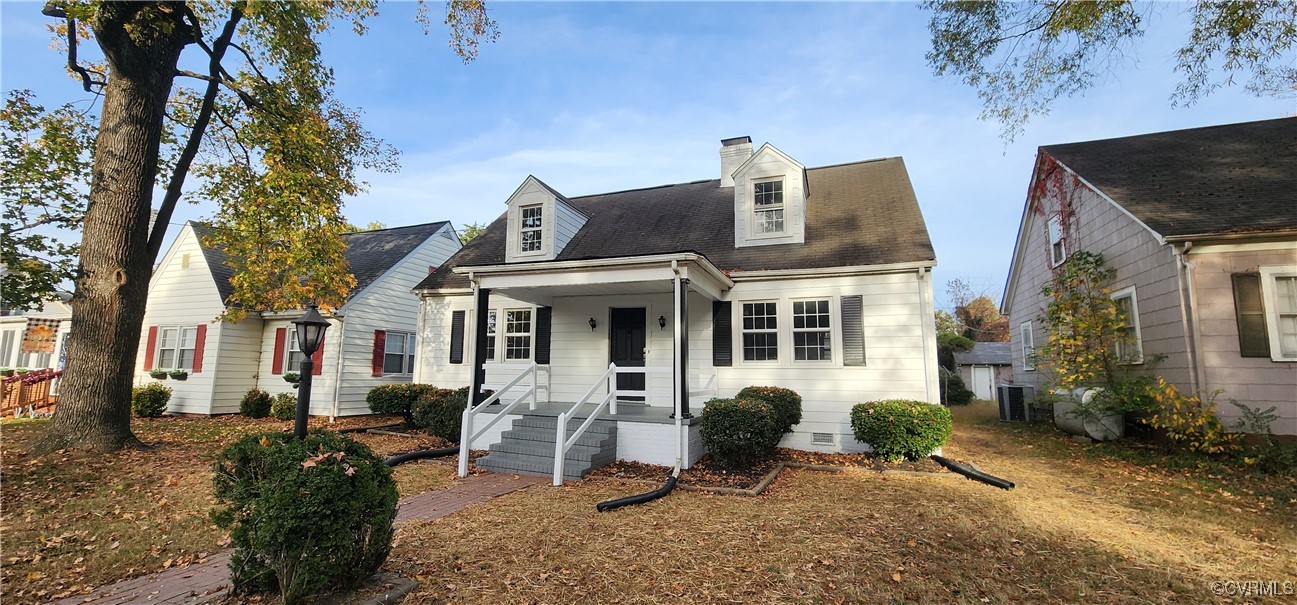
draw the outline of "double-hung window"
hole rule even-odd
[[[516,309],[512,310],[505,310],[505,360],[526,360],[531,358],[532,322],[532,311],[528,309]]]
[[[824,300],[793,301],[793,335],[794,361],[832,361],[829,301]]]
[[[179,369],[192,370],[197,338],[197,329],[193,327],[184,328],[176,327],[165,327],[159,329],[156,369]]]
[[[532,253],[542,251],[543,205],[534,205],[520,208],[519,253]]]
[[[412,374],[414,366],[415,350],[415,337],[412,333],[388,331],[385,338],[383,369],[383,374]]]
[[[497,312],[493,310],[487,312],[487,327],[486,360],[496,360],[496,354]]]
[[[299,372],[301,362],[306,358],[300,348],[297,331],[294,327],[290,327],[287,331],[287,336],[285,347],[285,372]]]
[[[1275,361],[1297,361],[1297,266],[1262,266],[1259,271],[1270,347],[1270,358]]]
[[[1032,322],[1028,321],[1020,324],[1020,336],[1022,344],[1022,356],[1023,366],[1025,370],[1034,370],[1034,359],[1035,355],[1034,336],[1032,328]]]
[[[1058,266],[1066,260],[1067,253],[1065,240],[1060,217],[1056,216],[1048,220],[1048,234],[1050,245],[1050,250],[1051,266]]]
[[[769,180],[754,183],[754,226],[756,235],[781,234],[785,231],[785,210],[782,184],[782,180]]]
[[[1116,308],[1118,319],[1121,325],[1118,329],[1118,336],[1115,346],[1115,354],[1118,362],[1135,364],[1142,363],[1142,344],[1139,323],[1139,316],[1135,290],[1133,286],[1117,292],[1112,295],[1112,299]]]
[[[742,304],[743,320],[742,338],[743,342],[743,360],[748,361],[776,361],[778,356],[777,302],[754,302]]]

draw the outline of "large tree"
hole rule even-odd
[[[233,320],[246,309],[283,310],[312,299],[326,306],[340,304],[354,282],[344,261],[342,198],[364,190],[355,172],[360,168],[394,169],[395,153],[361,128],[357,113],[332,98],[333,73],[321,58],[317,37],[341,23],[363,34],[365,20],[377,14],[375,0],[328,2],[222,2],[152,2],[54,1],[45,5],[71,72],[84,89],[100,97],[97,121],[88,124],[95,138],[49,161],[63,167],[86,157],[91,173],[82,202],[47,194],[77,186],[75,169],[47,174],[44,186],[25,189],[6,210],[5,256],[25,261],[8,267],[7,284],[28,295],[57,280],[58,255],[80,252],[69,271],[75,285],[66,369],[60,389],[60,405],[37,451],[79,446],[105,451],[140,445],[130,429],[129,400],[150,274],[190,172],[202,178],[189,197],[216,203],[212,243],[226,247],[234,266]],[[480,0],[452,0],[445,6],[452,47],[466,62],[475,57],[479,40],[491,40],[497,33]],[[6,147],[12,137],[16,159],[33,155],[23,142],[40,146],[66,134],[67,114],[43,119],[28,101],[25,122],[5,119]],[[34,236],[43,207],[62,211],[46,224],[80,230],[80,250],[35,248],[15,234]],[[103,58],[87,62],[78,56],[78,47],[93,40]],[[204,71],[181,70],[181,55],[196,52]],[[178,77],[197,83],[193,89],[174,85]],[[155,184],[165,193],[153,210]],[[426,29],[429,13],[425,5],[419,10]],[[28,227],[10,232],[10,222]]]
[[[1110,63],[1127,57],[1145,32],[1145,23],[1170,7],[1124,0],[1083,1],[927,0],[923,7],[933,12],[930,24],[933,47],[926,57],[938,75],[954,75],[977,90],[984,104],[982,118],[1000,121],[1004,139],[1013,140],[1031,117],[1045,115],[1057,99],[1082,93],[1104,77]],[[1222,86],[1247,77],[1247,90],[1258,95],[1293,95],[1297,90],[1297,2],[1286,0],[1197,0],[1191,7],[1192,28],[1176,57],[1175,70],[1184,77],[1170,97],[1173,104],[1191,104]]]

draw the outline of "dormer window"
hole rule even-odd
[[[521,216],[519,238],[520,245],[519,249],[522,254],[541,252],[542,248],[543,205],[534,205],[520,208]]]
[[[783,234],[785,229],[784,210],[783,179],[754,182],[754,206],[755,230],[757,235],[774,234]]]

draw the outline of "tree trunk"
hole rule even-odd
[[[49,429],[34,450],[39,453],[70,447],[107,451],[142,445],[130,430],[130,398],[152,263],[148,253],[149,221],[165,110],[180,53],[193,36],[183,21],[179,3],[108,3],[102,4],[91,26],[110,67],[96,144],[88,209],[84,222],[79,274],[71,305],[73,313],[67,349],[67,364],[60,388],[60,402]]]

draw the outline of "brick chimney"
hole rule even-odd
[[[720,187],[734,187],[733,173],[736,169],[752,156],[753,152],[751,138],[746,136],[722,140],[720,152],[721,168]]]

